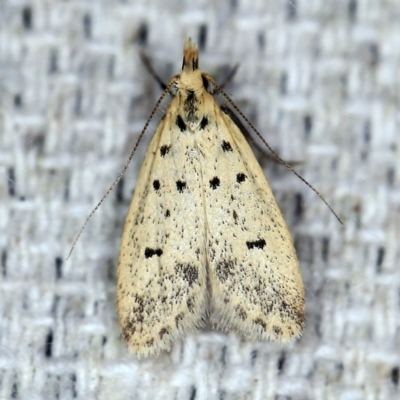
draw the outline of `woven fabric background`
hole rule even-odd
[[[384,400],[400,398],[400,135],[400,2],[396,0],[282,0],[122,1],[2,0],[0,4],[0,399],[171,399],[184,400],[299,399]],[[346,223],[342,227],[319,198],[284,167],[266,162],[262,152],[257,151],[296,242],[306,289],[307,323],[303,337],[287,347],[274,343],[249,343],[231,334],[205,330],[175,343],[171,352],[141,361],[129,354],[120,334],[115,307],[115,271],[121,232],[142,158],[155,125],[150,129],[122,182],[107,198],[88,225],[68,261],[64,260],[81,225],[122,169],[160,91],[140,61],[139,50],[142,45],[153,60],[154,67],[166,81],[180,70],[184,38],[189,34],[200,44],[200,67],[221,81],[233,64],[240,62],[240,69],[228,91],[284,160],[302,162],[295,168],[326,198]]]

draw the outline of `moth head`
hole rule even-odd
[[[189,36],[186,40],[184,47],[184,53],[182,67],[182,71],[190,72],[198,70],[198,49],[197,44],[192,43],[192,41],[190,37]]]
[[[182,71],[177,80],[176,87],[184,92],[188,91],[187,90],[199,93],[205,89],[202,77],[202,73],[198,67],[198,48],[196,44],[193,44],[190,38],[187,38],[184,48],[184,54],[183,58]]]

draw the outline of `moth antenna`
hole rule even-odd
[[[105,199],[115,187],[122,178],[128,167],[143,137],[150,123],[161,103],[169,92],[174,83],[175,83],[176,77],[173,77],[165,88],[159,99],[155,105],[139,136],[122,170],[115,181],[109,188],[95,207],[89,215],[80,230],[78,234],[74,240],[71,248],[66,259],[67,260],[69,259],[74,249],[76,244],[91,218],[98,209]]]
[[[344,225],[344,223],[330,205],[320,193],[304,178],[298,173],[287,163],[277,154],[252,123],[244,114],[232,99],[228,95],[215,81],[212,77],[207,74],[203,74],[212,84],[217,90],[229,103],[235,110],[244,120],[256,134],[263,143],[276,158],[283,165],[292,172],[304,183],[317,194],[317,195],[325,204],[341,224]]]

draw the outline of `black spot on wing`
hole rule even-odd
[[[168,154],[169,151],[171,146],[163,145],[162,147],[161,145],[160,152],[161,157],[163,157],[167,154]]]
[[[218,177],[214,177],[213,179],[209,181],[210,185],[211,188],[215,190],[216,188],[220,186],[220,181]]]
[[[180,181],[176,181],[176,185],[178,192],[182,193],[187,187],[186,182],[182,181],[178,180]]]
[[[167,218],[170,217],[170,211],[168,208],[165,213],[165,217]]]
[[[246,179],[247,178],[245,174],[241,173],[238,173],[236,177],[237,182],[240,183],[244,182]]]
[[[203,117],[200,123],[200,130],[204,130],[205,128],[208,124],[208,119],[207,117]]]
[[[226,141],[223,141],[221,146],[224,152],[232,152],[233,150],[230,143]]]
[[[153,187],[157,192],[160,188],[160,181],[158,180],[154,180],[153,183]]]
[[[179,114],[176,121],[176,124],[179,128],[181,132],[184,132],[186,129],[186,125],[181,116]]]
[[[160,249],[154,249],[146,247],[145,251],[144,255],[145,254],[146,259],[150,258],[156,255],[156,256],[160,257],[163,253],[164,252]]]
[[[246,241],[246,244],[249,250],[254,248],[263,249],[265,247],[266,243],[267,242],[263,239],[258,239],[260,240],[252,241]]]

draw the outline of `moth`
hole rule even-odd
[[[301,335],[305,325],[304,292],[300,268],[292,238],[266,178],[248,143],[232,115],[232,109],[238,111],[237,107],[209,75],[199,70],[197,46],[187,39],[184,48],[182,72],[171,79],[162,96],[171,95],[172,99],[152,138],[140,171],[137,184],[126,220],[121,241],[117,273],[117,309],[122,332],[129,349],[139,356],[158,355],[161,351],[170,349],[173,342],[202,327],[209,321],[213,327],[228,332],[233,331],[245,339],[253,341],[266,340],[288,342]],[[217,92],[228,101],[228,106],[222,106],[216,97]],[[242,115],[254,130],[253,125]]]

